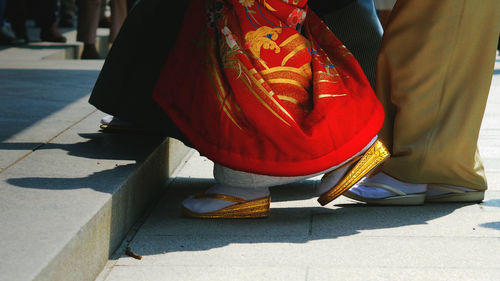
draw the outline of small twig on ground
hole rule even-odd
[[[125,252],[127,255],[136,259],[141,260],[142,258],[143,257],[131,251],[130,247],[126,247]]]

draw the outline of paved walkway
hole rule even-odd
[[[310,180],[297,184],[272,188],[271,218],[250,220],[199,220],[180,217],[180,201],[187,196],[205,188],[212,183],[211,162],[196,154],[192,156],[169,187],[169,191],[149,215],[128,238],[99,277],[98,281],[210,280],[388,280],[500,280],[500,56],[497,60],[491,92],[481,133],[479,146],[485,165],[490,187],[482,204],[431,204],[415,207],[368,207],[342,197],[325,208],[319,206],[312,193],[316,180]],[[139,260],[124,253],[126,247],[143,258]]]
[[[105,115],[88,103],[89,94],[103,64],[103,60],[88,61],[73,59],[81,48],[81,43],[75,41],[76,33],[74,29],[63,30],[69,41],[64,44],[37,42],[15,47],[0,46],[0,257],[0,281],[92,281],[101,272],[109,257],[121,243],[128,230],[149,206],[152,200],[162,194],[167,178],[189,150],[172,141],[160,136],[105,134],[99,131],[99,120]],[[36,41],[39,32],[37,28],[30,28],[31,38]],[[98,38],[100,42],[108,37],[104,34]]]

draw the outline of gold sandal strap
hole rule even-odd
[[[404,196],[409,195],[402,191],[385,184],[376,182],[369,181],[364,183],[367,184],[365,185],[372,187],[372,186],[375,187],[381,188],[385,190],[393,193],[399,196]]]
[[[318,198],[318,202],[323,206],[330,202],[339,196],[372,171],[376,167],[386,160],[390,155],[389,151],[381,141],[377,140],[363,155],[361,159],[357,162],[337,184],[328,191],[323,194]]]
[[[211,194],[202,192],[195,195],[195,198],[199,199],[202,198],[215,199],[232,202],[243,203],[248,201],[242,198],[228,195],[220,194]]]
[[[321,181],[324,181],[326,178],[327,177],[338,170],[347,166],[349,166],[355,163],[361,159],[362,157],[362,155],[359,155],[354,157],[346,163],[335,169],[331,171],[327,172],[322,176]],[[347,172],[348,174],[348,171]]]

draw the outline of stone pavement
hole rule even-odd
[[[271,217],[264,219],[236,220],[199,220],[180,217],[180,202],[189,195],[202,190],[212,183],[211,162],[197,154],[193,155],[169,186],[169,190],[151,212],[127,238],[97,279],[98,281],[207,280],[451,280],[500,280],[500,57],[497,58],[492,87],[480,136],[480,150],[483,158],[490,187],[482,204],[431,204],[413,207],[369,207],[341,197],[325,208],[319,206],[312,192],[318,178],[286,186],[272,188]],[[124,253],[127,247],[143,259],[138,259]]]
[[[75,59],[81,51],[81,44],[75,41],[76,32],[72,29],[63,30],[69,41],[64,44],[36,42],[38,30],[30,28],[30,37],[36,41],[26,46],[10,47],[0,46],[0,266],[0,281],[58,280],[87,281],[94,280],[102,270],[111,255],[120,244],[131,227],[157,197],[161,195],[168,180],[189,150],[178,143],[160,136],[107,134],[99,131],[99,121],[105,114],[97,110],[86,101],[102,66],[103,60],[85,61]],[[99,30],[99,42],[106,47],[107,30]]]

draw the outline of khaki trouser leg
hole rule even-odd
[[[391,148],[392,156],[383,166],[383,170],[391,176],[410,183],[443,183],[483,190],[487,188],[484,170],[477,148],[477,141],[491,82],[500,25],[500,0],[398,0],[394,8],[383,38],[377,66],[376,93],[386,109],[386,120],[379,136]]]

